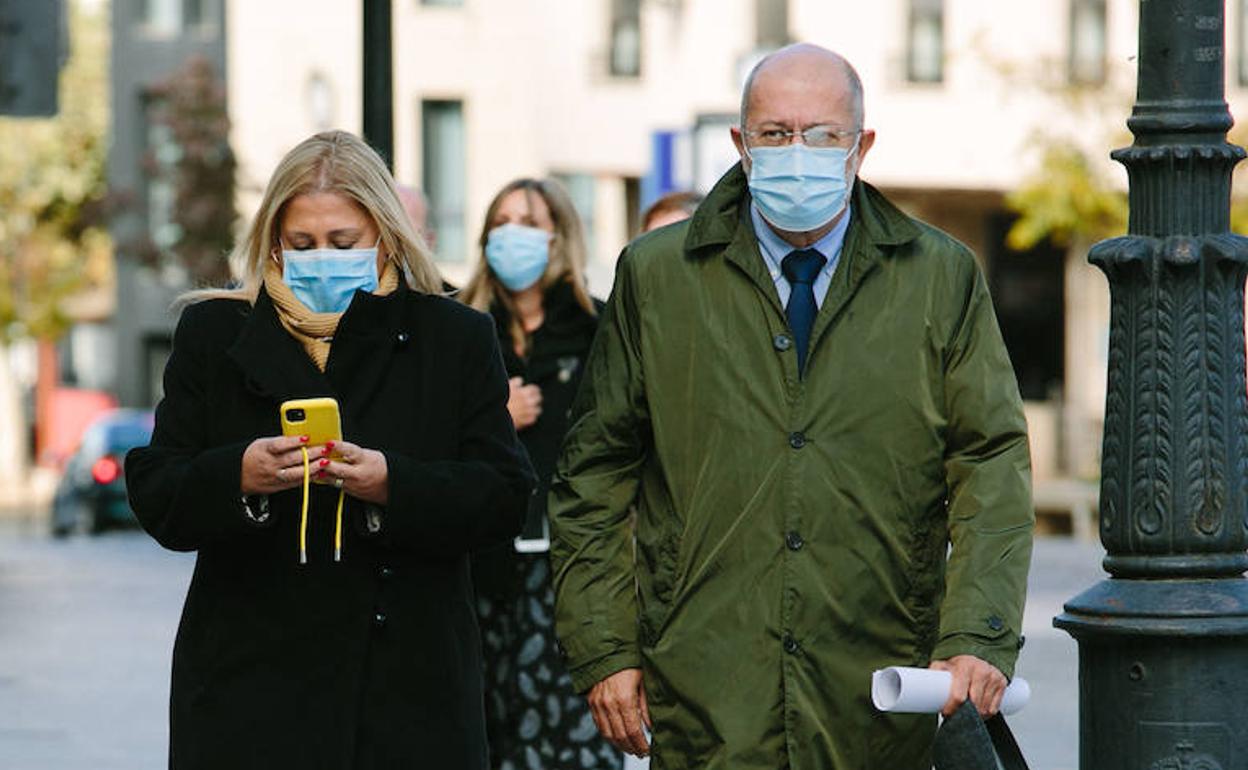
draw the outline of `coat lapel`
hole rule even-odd
[[[276,310],[266,292],[261,287],[253,308],[238,337],[226,353],[242,370],[248,390],[279,403],[291,399],[333,395],[329,380],[318,370],[299,343],[281,326]]]
[[[783,319],[784,312],[773,280],[764,263],[749,215],[749,199],[748,186],[744,172],[739,163],[723,176],[708,195],[706,201],[697,211],[692,219],[684,244],[686,253],[696,257],[705,254],[718,247],[723,249],[724,259],[741,270]]]
[[[413,329],[406,328],[404,310],[409,289],[401,280],[395,291],[385,296],[357,293],[340,322],[327,362],[326,377],[338,394],[345,410],[354,409],[356,413],[343,416],[360,425],[361,411],[368,409],[384,384],[396,354],[412,345]]]
[[[834,275],[812,330],[811,345],[812,358],[822,335],[828,330],[850,302],[863,282],[878,267],[886,249],[918,238],[919,229],[872,187],[858,179],[853,190],[851,222]]]
[[[893,247],[913,240],[920,235],[919,227],[871,186],[857,179],[852,194],[852,219],[835,273],[812,330],[811,347],[812,358],[820,339],[846,308],[859,288]],[[734,265],[746,275],[783,319],[785,314],[770,274],[764,264],[748,213],[749,192],[745,174],[739,163],[720,179],[692,218],[684,244],[685,253],[692,258],[708,257],[721,251],[725,260]]]

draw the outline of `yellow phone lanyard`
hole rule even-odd
[[[299,538],[300,564],[307,564],[306,540],[311,478],[309,453],[305,446],[302,450],[304,468],[302,505]],[[342,513],[345,495],[345,490],[340,489],[337,503],[335,533],[334,562],[341,562],[342,538]]]

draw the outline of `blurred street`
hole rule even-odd
[[[41,519],[0,520],[0,768],[7,770],[155,770],[166,766],[169,655],[194,556],[163,551],[142,533],[128,532],[54,540],[44,533]],[[1037,541],[1025,627],[1027,641],[1018,669],[1033,687],[1032,705],[1011,720],[1032,770],[1073,770],[1077,767],[1078,735],[1076,646],[1069,637],[1050,626],[1063,601],[1101,578],[1099,544],[1082,543],[1066,538],[1044,538]]]

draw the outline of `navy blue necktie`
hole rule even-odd
[[[786,310],[786,314],[793,334],[798,357],[799,376],[803,374],[812,329],[817,313],[817,306],[814,293],[813,284],[825,264],[825,257],[815,249],[801,249],[789,253],[782,261],[782,272],[790,284],[791,290]]]

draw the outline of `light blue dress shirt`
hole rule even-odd
[[[782,306],[787,306],[792,287],[782,272],[782,260],[796,248],[782,239],[766,222],[756,206],[751,202],[750,210],[753,226],[766,267],[773,280]],[[828,260],[813,284],[813,289],[817,306],[821,308],[839,259],[852,213],[847,203],[846,210],[834,228],[819,240],[807,248],[814,248]]]

